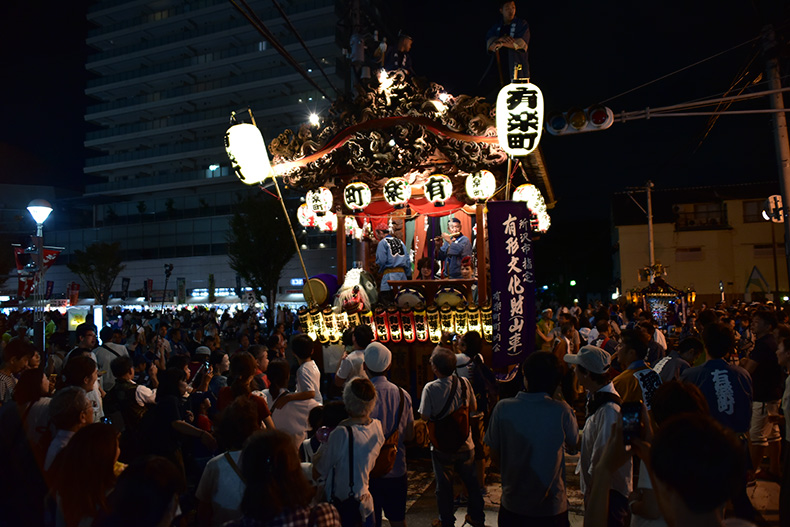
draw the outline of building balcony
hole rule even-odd
[[[276,67],[231,77],[204,82],[198,82],[194,84],[134,97],[123,98],[118,100],[89,106],[86,111],[85,119],[90,122],[105,118],[117,118],[125,114],[160,109],[163,117],[171,111],[171,107],[186,103],[191,103],[198,99],[215,98],[241,92],[245,90],[251,90],[284,83],[302,80],[301,74],[295,73],[292,66],[288,65]],[[334,74],[334,68],[326,68],[328,76]],[[316,80],[321,81],[317,75]]]

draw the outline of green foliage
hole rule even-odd
[[[99,242],[86,247],[85,251],[75,250],[72,262],[67,265],[70,270],[78,276],[91,291],[98,304],[104,305],[108,303],[112,287],[117,277],[125,267],[121,263],[119,242],[109,243]]]
[[[274,297],[283,268],[297,252],[281,205],[276,198],[268,198],[259,193],[243,199],[236,206],[236,211],[230,222],[230,230],[228,234],[228,253],[231,267],[253,290],[258,299],[269,298],[269,306],[273,305]],[[291,222],[297,225],[295,215],[291,213]]]

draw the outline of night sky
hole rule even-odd
[[[517,2],[517,16],[526,18],[531,27],[530,58],[532,81],[543,90],[548,112],[594,104],[740,44],[747,43],[710,61],[607,103],[617,113],[723,95],[737,81],[755,81],[764,69],[760,48],[760,29],[768,20],[776,26],[781,39],[790,33],[787,2],[708,1],[629,2],[572,0],[567,2]],[[722,116],[704,140],[708,117],[663,118],[614,124],[610,130],[562,137],[544,135],[541,144],[558,203],[552,214],[554,227],[544,238],[545,266],[553,276],[570,265],[567,257],[550,257],[562,245],[571,245],[578,256],[604,263],[599,272],[579,277],[606,285],[609,253],[602,250],[588,255],[590,245],[608,247],[610,194],[653,180],[658,188],[778,179],[770,116]],[[0,36],[3,52],[4,78],[0,111],[0,180],[5,183],[24,182],[80,188],[88,181],[82,176],[85,96],[85,0],[39,3],[13,0],[0,3]],[[484,95],[477,84],[490,59],[484,49],[484,34],[499,16],[494,2],[406,0],[401,28],[414,36],[413,57],[417,73],[443,85],[450,93]],[[735,105],[733,109],[766,108],[767,100]],[[784,58],[783,66],[790,75],[790,66]],[[766,89],[757,83],[751,90]]]

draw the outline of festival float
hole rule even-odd
[[[376,338],[393,350],[393,379],[422,386],[430,372],[428,357],[445,332],[460,335],[472,330],[479,332],[492,349],[494,367],[518,363],[534,346],[535,290],[531,240],[550,227],[548,208],[553,206],[553,194],[538,145],[543,124],[543,96],[534,84],[515,82],[502,89],[496,108],[480,97],[449,95],[440,85],[408,76],[404,71],[381,71],[377,82],[361,88],[353,100],[338,99],[317,126],[303,125],[298,131],[288,130],[269,142],[267,150],[250,109],[233,114],[224,142],[234,170],[243,183],[274,187],[281,199],[280,185],[306,193],[296,215],[302,227],[337,232],[337,275],[310,276],[301,261],[305,279],[304,293],[309,305],[298,312],[303,331],[325,346],[339,342],[345,329],[358,324],[369,324]],[[437,242],[441,239],[441,219],[456,218],[461,221],[461,233],[475,242],[473,257],[476,279],[393,280],[394,302],[380,303],[372,226],[385,221],[410,252],[412,265],[423,256],[434,260]],[[357,239],[362,267],[347,269],[346,238]],[[472,293],[476,282],[477,302]]]

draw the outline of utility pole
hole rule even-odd
[[[645,189],[647,197],[647,208],[648,232],[649,258],[649,264],[651,269],[650,278],[650,283],[654,283],[654,278],[653,269],[655,265],[655,256],[654,239],[653,226],[652,203],[652,189],[655,187],[652,181],[648,180],[645,185]]]
[[[785,248],[785,257],[789,281],[790,279],[790,218],[788,214],[788,191],[790,187],[790,147],[784,110],[783,94],[779,91],[768,95],[771,107],[775,111],[774,118],[774,125],[777,159],[780,171],[780,187],[783,203],[781,213],[784,220]],[[770,90],[777,90],[782,88],[778,62],[775,35],[773,26],[769,24],[763,29],[763,47],[766,64],[766,75]]]

